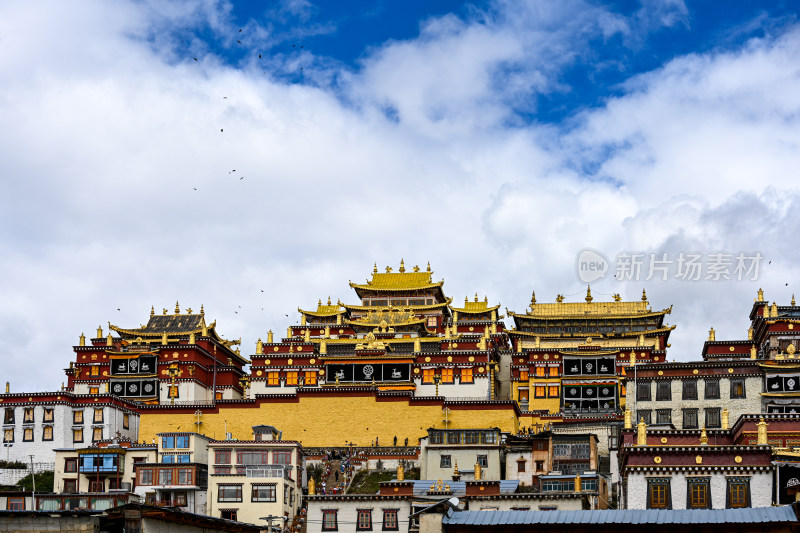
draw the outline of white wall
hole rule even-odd
[[[767,507],[772,505],[772,484],[773,476],[771,471],[743,472],[728,471],[724,473],[711,473],[710,491],[712,500],[712,509],[724,509],[726,505],[727,476],[747,476],[751,478],[750,485],[751,507]],[[687,472],[672,472],[665,474],[630,472],[628,476],[626,492],[627,492],[627,509],[647,509],[647,477],[671,477],[670,487],[672,502],[672,509],[685,509],[687,496]],[[689,473],[688,477],[701,477],[708,474],[704,473],[700,474]]]

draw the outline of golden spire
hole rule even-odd
[[[466,305],[467,304],[469,300],[468,301],[468,297],[469,296],[465,295],[465,307]]]
[[[773,302],[770,313],[771,317],[776,318],[778,317],[778,307],[776,303],[777,302]]]
[[[98,339],[103,337],[103,331],[101,326],[98,326],[97,333],[97,337]]]
[[[768,304],[763,307],[763,317],[765,318],[769,318],[770,316],[770,307]]]
[[[81,346],[85,346],[86,344],[86,339],[84,333],[82,332],[79,339],[79,345]]]
[[[764,301],[764,292],[762,288],[759,288],[758,291],[757,296],[758,294],[757,301],[762,302]]]
[[[374,265],[373,274],[374,274],[378,273],[377,264],[378,263],[374,263]]]
[[[474,298],[474,301],[476,302],[480,301],[478,299],[478,295],[476,291]]]
[[[700,444],[703,445],[707,445],[708,443],[708,437],[705,426],[702,429],[700,437]]]
[[[488,304],[488,297],[486,294],[484,298],[484,303]]]
[[[155,313],[154,310],[154,306],[151,306],[151,309],[150,316],[153,317]]]
[[[420,267],[417,265],[416,264],[413,268],[413,272],[418,272],[420,271]]]
[[[756,359],[757,357],[757,350],[755,345],[752,345],[751,347],[750,354],[750,358],[752,359]]]
[[[177,301],[176,300],[175,313],[176,315],[180,314],[179,302]]]
[[[256,345],[256,354],[263,354],[263,344],[261,338],[258,338]]]
[[[327,301],[327,305],[329,306],[333,304],[331,304],[331,299],[329,294]]]
[[[204,309],[203,304],[201,304],[200,315],[203,316],[204,316]]]
[[[10,393],[10,382],[8,381],[6,382],[5,391],[7,394]]]
[[[757,445],[768,445],[767,432],[767,424],[762,416],[759,421],[757,425],[758,430],[757,439]]]
[[[431,268],[429,260],[427,263],[427,272],[431,272]]]
[[[322,304],[322,303],[321,299],[318,299],[318,306],[321,306]]]
[[[106,339],[106,345],[108,346],[112,346],[113,344],[113,339],[111,333],[109,332]]]
[[[455,463],[454,470],[453,474],[457,476],[458,475],[460,474],[458,467],[458,464],[456,459]]]
[[[647,446],[647,437],[646,430],[647,426],[644,421],[643,416],[637,426],[637,446]]]
[[[272,330],[269,330],[268,333],[267,338],[267,342],[268,344],[272,344],[274,341],[274,334]]]
[[[535,291],[532,291],[532,295],[530,304],[532,308],[536,303]]]
[[[590,285],[587,285],[587,291],[586,295],[585,300],[587,303],[591,303],[593,299],[591,292]]]
[[[401,261],[399,271],[401,273],[405,273],[405,270],[404,261],[401,257]]]
[[[646,302],[647,302],[647,297],[645,288],[644,290],[643,288],[641,301]]]
[[[713,327],[711,327],[709,331],[708,341],[715,341],[715,331]]]

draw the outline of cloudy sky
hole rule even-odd
[[[606,276],[591,283],[596,299],[639,298],[644,287],[654,308],[673,307],[670,359],[697,359],[711,325],[720,339],[745,337],[749,310],[758,286],[781,305],[800,292],[798,168],[800,163],[800,25],[792,2],[633,0],[599,2],[584,0],[490,1],[232,2],[219,0],[59,1],[14,2],[0,0],[0,218],[0,373],[18,391],[58,389],[80,333],[93,336],[98,324],[134,327],[146,322],[151,308],[204,307],[224,337],[243,340],[243,354],[253,353],[256,339],[297,321],[297,307],[313,308],[319,298],[357,302],[347,280],[364,281],[376,261],[379,267],[429,263],[456,303],[477,292],[513,311],[523,312],[534,289],[539,301],[581,300],[586,289],[577,269],[578,253],[590,248],[608,260]]]

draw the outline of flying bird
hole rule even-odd
[[[237,43],[239,44],[243,43],[239,40],[237,40]]]
[[[241,27],[239,30],[239,33],[243,32],[242,31]]]
[[[225,130],[221,128],[220,131],[221,132],[223,132]]]
[[[192,58],[196,61],[197,61],[199,60],[195,57]]]
[[[260,55],[259,53],[258,58],[261,59],[262,57],[261,53]]]

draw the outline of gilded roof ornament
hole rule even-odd
[[[393,269],[391,268],[393,267],[387,266],[386,267],[386,273],[391,273]]]
[[[151,306],[151,310],[150,315],[152,318],[155,314],[154,309],[154,306]]]
[[[416,264],[413,268],[413,272],[418,272],[420,271],[420,267],[417,265]]]
[[[587,291],[586,295],[585,300],[587,303],[591,303],[593,299],[592,295],[591,294],[591,290],[589,285],[587,285]]]
[[[535,291],[532,291],[532,295],[530,304],[532,308],[536,303]]]
[[[204,316],[204,309],[202,304],[201,303],[200,315],[203,316]]]
[[[564,297],[562,294],[558,294],[556,298],[556,302],[559,303],[563,303],[564,299]]]
[[[176,316],[178,314],[180,314],[179,302],[177,301],[176,300],[175,312]]]
[[[374,266],[373,273],[378,273],[377,264],[378,263],[374,263]]]
[[[647,298],[646,291],[644,288],[642,292],[642,298],[640,299],[644,302],[647,302]]]
[[[622,300],[621,296],[619,293],[615,293],[613,296],[613,300],[616,302],[621,302]]]
[[[762,302],[764,301],[764,292],[762,288],[759,288],[758,291],[757,295],[758,295],[757,301]]]
[[[400,266],[399,271],[401,273],[405,273],[405,271],[404,260],[401,258]]]
[[[427,272],[432,272],[431,269],[430,263],[428,260],[427,265]]]
[[[711,327],[709,331],[709,334],[708,341],[715,341],[715,331],[713,327]]]
[[[327,301],[327,305],[329,306],[333,304],[331,304],[331,299],[329,294]]]

